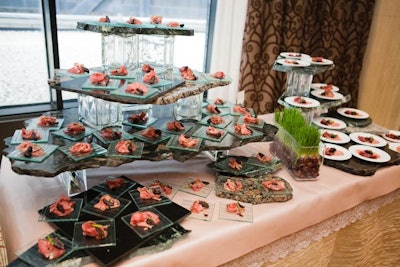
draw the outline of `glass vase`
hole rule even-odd
[[[294,137],[279,125],[277,125],[278,131],[273,140],[270,146],[270,151],[278,158],[279,158],[293,178],[300,181],[317,180],[319,175],[319,171],[320,167],[323,163],[323,157],[320,155],[324,148],[323,142],[316,146],[302,146],[293,138]]]

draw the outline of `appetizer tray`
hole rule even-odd
[[[161,235],[166,231],[172,231],[168,228],[176,227],[181,220],[190,215],[190,211],[187,209],[171,201],[166,202],[162,205],[151,207],[158,213],[162,215],[170,224],[166,225],[166,229],[147,235],[140,235],[124,222],[122,218],[128,216],[139,209],[132,200],[113,220],[115,228],[115,246],[112,245],[108,246],[89,247],[83,250],[101,264],[105,266],[110,266],[114,264],[147,243],[148,244],[155,244],[159,243],[157,237]],[[93,213],[88,213],[81,210],[78,221],[55,221],[51,222],[66,238],[71,239],[74,237],[75,223],[81,223],[89,220],[98,221],[105,220],[105,217],[97,216]],[[74,199],[84,199],[83,207],[93,201],[101,193],[97,190],[91,189],[71,198]],[[119,197],[128,200],[132,198],[127,191]],[[132,190],[143,186],[136,182],[132,181],[133,186],[129,188]],[[42,214],[44,210],[37,211]]]

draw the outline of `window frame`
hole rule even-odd
[[[61,91],[54,89],[49,85],[50,102],[34,104],[27,104],[3,107],[0,107],[0,121],[16,120],[19,118],[37,116],[35,115],[50,111],[61,110],[68,108],[76,108],[78,104],[76,99],[67,100],[63,100]],[[59,59],[57,24],[56,17],[57,13],[56,0],[41,0],[42,16],[43,28],[46,54],[46,58],[48,79],[51,78],[55,70],[59,68],[60,64]],[[209,0],[209,8],[207,16],[208,22],[206,36],[207,34],[207,40],[205,45],[204,66],[205,70],[209,71],[210,67],[211,57],[212,38],[214,31],[217,0]]]

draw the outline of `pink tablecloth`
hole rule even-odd
[[[218,215],[218,204],[226,199],[217,198],[213,192],[207,197],[207,202],[216,204],[213,216],[210,222],[187,218],[182,221],[181,226],[193,231],[184,239],[177,242],[169,249],[149,255],[136,256],[120,263],[121,266],[157,266],[161,261],[163,266],[215,266],[232,260],[274,241],[320,222],[364,202],[387,194],[400,187],[400,166],[385,167],[377,171],[374,176],[366,177],[352,175],[330,167],[322,166],[318,180],[310,182],[296,182],[283,168],[275,174],[285,179],[293,186],[294,198],[288,202],[253,205],[254,219],[252,223],[221,220]],[[8,158],[2,157],[0,180],[0,218],[8,253],[9,260],[13,260],[17,251],[36,241],[39,236],[52,230],[48,224],[38,221],[37,209],[42,208],[47,199],[57,197],[64,191],[57,179],[26,176],[13,173]],[[87,171],[89,188],[105,178],[109,174],[124,174],[141,183],[157,178],[176,184],[182,184],[190,177],[215,182],[215,173],[205,165],[212,160],[202,154],[184,163],[171,160],[159,162],[138,161],[115,168],[107,168],[91,169]],[[253,143],[232,150],[230,154],[249,156],[256,152],[267,152],[269,143]],[[172,200],[179,204],[184,200],[197,198],[185,192],[178,192]],[[271,116],[264,117],[270,121]]]

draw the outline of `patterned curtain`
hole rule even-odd
[[[252,108],[259,114],[273,112],[279,105],[276,100],[284,93],[286,82],[286,73],[275,71],[272,66],[280,52],[300,52],[314,56],[320,56],[334,61],[335,68],[314,76],[313,82],[317,82],[333,84],[339,87],[342,94],[351,94],[352,100],[345,105],[356,107],[359,87],[359,79],[364,53],[366,49],[375,0],[249,0],[245,28],[240,71],[239,90],[245,90],[245,105]]]

